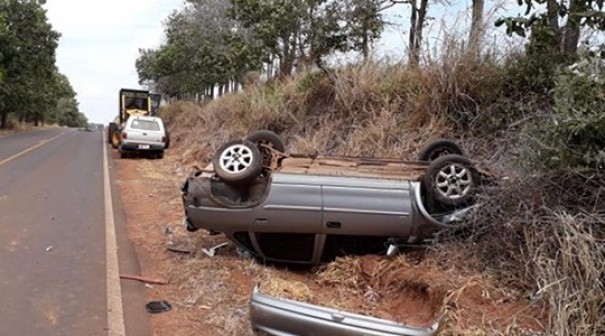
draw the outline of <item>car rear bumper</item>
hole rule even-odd
[[[120,146],[120,150],[123,151],[160,151],[165,149],[165,145],[163,143],[161,144],[150,144],[146,143],[130,142],[123,142]]]
[[[261,331],[271,335],[279,336],[302,335],[329,335],[336,336],[345,335],[352,336],[356,335],[375,336],[430,336],[438,334],[439,321],[428,327],[412,327],[393,321],[350,313],[291,300],[274,298],[260,293],[257,286],[253,292],[250,304],[250,316],[252,327],[255,331]]]

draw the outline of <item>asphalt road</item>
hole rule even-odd
[[[33,335],[84,335],[89,336],[115,334],[107,324],[118,319],[108,309],[108,263],[106,257],[106,213],[104,188],[103,141],[102,132],[86,132],[62,128],[54,128],[0,138],[0,335],[22,336]],[[150,335],[143,304],[143,284],[121,282],[121,293],[127,335]],[[138,270],[135,254],[127,239],[118,196],[114,195],[115,230],[118,237],[120,271],[137,274]],[[118,274],[113,274],[119,289]]]

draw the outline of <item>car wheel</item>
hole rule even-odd
[[[266,147],[270,147],[275,150],[281,152],[285,152],[285,146],[283,141],[280,136],[273,132],[268,130],[260,130],[254,132],[248,136],[245,140],[255,143],[258,147],[262,156],[262,165],[265,167],[269,167],[271,164],[273,152]]]
[[[463,156],[466,155],[459,145],[450,140],[444,139],[438,139],[433,141],[432,141],[423,147],[420,151],[418,157],[419,161],[433,161],[442,156],[446,155],[455,154]]]
[[[453,154],[453,155],[442,156],[431,162],[424,176],[423,181],[425,187],[431,198],[446,207],[456,207],[469,204],[473,200],[477,180],[475,170],[472,163],[466,158],[462,156]]]
[[[108,131],[107,135],[108,135],[107,139],[108,143],[112,144],[112,136],[114,131],[118,129],[118,125],[116,123],[112,122],[110,122],[108,127]]]
[[[159,159],[163,159],[164,155],[164,151],[161,151],[157,153],[157,158]]]
[[[121,142],[121,133],[119,129],[117,129],[113,131],[111,137],[111,143],[113,148],[116,149],[120,146]]]
[[[245,140],[234,140],[223,144],[215,154],[213,158],[213,164],[216,174],[227,183],[238,184],[242,184],[250,181],[258,177],[262,169],[261,154],[257,146],[252,142]]]
[[[170,134],[168,130],[167,129],[165,133],[166,137],[165,149],[169,149],[170,145]]]
[[[127,158],[128,154],[124,152],[120,152],[120,158],[123,159]]]

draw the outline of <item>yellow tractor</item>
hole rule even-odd
[[[109,124],[108,131],[108,140],[111,144],[113,148],[119,148],[121,141],[121,131],[129,117],[134,116],[148,115],[152,116],[156,116],[158,115],[161,96],[157,94],[151,94],[145,90],[121,89],[119,93],[119,114],[114,121]]]

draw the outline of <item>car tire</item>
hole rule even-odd
[[[244,139],[251,142],[256,144],[262,156],[262,163],[263,167],[269,167],[273,158],[273,152],[262,145],[268,146],[279,152],[285,152],[285,146],[283,141],[280,136],[273,132],[268,130],[260,130],[254,132]]]
[[[119,129],[115,129],[111,134],[111,144],[114,149],[120,148],[119,147],[121,143],[121,133]]]
[[[234,184],[244,184],[257,178],[260,174],[262,169],[261,154],[257,146],[252,142],[245,140],[233,140],[226,143],[218,149],[213,158],[213,164],[215,172],[219,177],[227,183]]]
[[[120,152],[120,158],[123,159],[127,158],[128,154],[124,152]]]
[[[417,158],[421,161],[433,161],[442,156],[447,155],[456,154],[461,156],[465,156],[465,154],[461,147],[452,141],[445,139],[437,139],[425,145],[420,151]]]
[[[271,146],[274,149],[280,152],[285,152],[285,145],[283,141],[280,136],[273,132],[268,130],[260,130],[254,132],[244,139],[250,141],[258,145],[264,143]]]
[[[159,159],[163,159],[164,157],[164,152],[163,150],[157,153],[157,158]]]
[[[473,201],[474,195],[476,189],[477,177],[473,164],[466,157],[459,155],[453,154],[440,157],[431,162],[423,178],[423,184],[430,197],[446,208],[453,208],[467,205]]]
[[[112,122],[110,122],[108,126],[107,141],[110,145],[112,142],[112,135],[115,130],[118,129],[118,125],[116,123]]]
[[[166,138],[165,149],[169,149],[170,145],[170,134],[168,130],[165,131]]]

